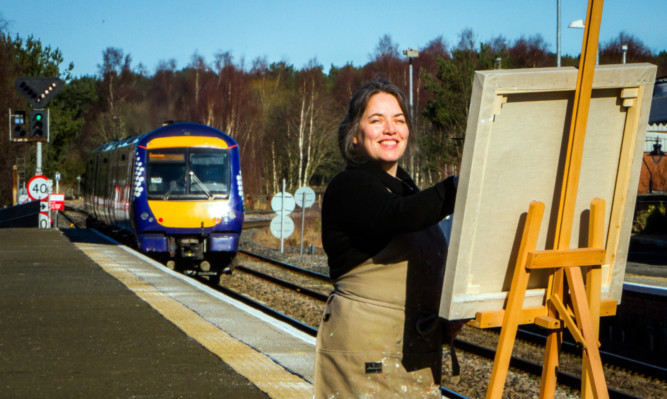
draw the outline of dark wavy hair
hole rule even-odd
[[[378,80],[366,83],[353,95],[350,101],[347,114],[339,126],[338,133],[338,142],[342,157],[347,165],[351,165],[365,163],[367,160],[366,154],[358,150],[353,141],[354,137],[358,137],[360,133],[360,121],[371,97],[376,94],[381,93],[387,93],[395,97],[404,115],[410,133],[408,137],[406,152],[412,152],[414,148],[414,138],[412,132],[412,122],[407,104],[406,97],[402,90],[392,83],[385,79],[378,79]]]

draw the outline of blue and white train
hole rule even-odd
[[[184,268],[219,277],[222,272],[229,271],[238,247],[244,216],[243,193],[239,151],[236,141],[221,131],[202,124],[179,122],[165,125],[153,131],[103,145],[91,152],[87,162],[84,183],[84,196],[85,208],[92,221],[128,234],[135,239],[139,250],[161,260],[170,268]]]

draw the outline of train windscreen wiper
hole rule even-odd
[[[214,198],[213,197],[213,196],[206,187],[196,175],[193,170],[189,172],[191,180],[193,180],[197,183],[207,196],[209,200]]]
[[[174,180],[173,184],[170,184],[170,187],[168,191],[164,194],[162,199],[164,200],[168,200],[171,193],[177,188],[177,184]]]
[[[168,191],[163,195],[162,199],[164,200],[168,200],[172,192],[178,188],[178,181],[176,180],[170,182],[170,187]],[[185,176],[184,174],[181,179],[184,180]]]

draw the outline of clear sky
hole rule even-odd
[[[518,38],[541,34],[555,54],[557,39],[557,0],[335,0],[158,0],[39,0],[7,1],[0,6],[0,19],[8,23],[6,31],[25,39],[32,35],[46,45],[61,49],[64,59],[63,68],[73,61],[75,76],[97,74],[103,51],[111,46],[131,55],[133,69],[141,63],[151,75],[160,62],[175,59],[179,70],[188,65],[196,52],[211,66],[216,53],[229,51],[238,65],[243,58],[246,68],[258,57],[265,57],[269,63],[283,61],[300,69],[314,59],[328,71],[329,66],[363,65],[368,62],[382,36],[388,34],[400,49],[421,48],[440,35],[451,48],[458,44],[458,35],[464,28],[472,28],[478,42],[502,35],[512,43]],[[600,38],[602,44],[617,37],[622,30],[638,38],[654,53],[667,49],[667,30],[664,0],[606,0],[604,7]],[[586,17],[587,0],[561,0],[561,54],[578,55],[581,49],[584,30],[568,28],[570,21]]]

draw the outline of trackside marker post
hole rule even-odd
[[[302,208],[301,238],[300,255],[303,255],[304,229],[305,229],[305,209],[310,207],[314,204],[315,198],[315,192],[310,188],[306,186],[298,188],[295,194],[295,198],[296,204]]]
[[[285,191],[285,181],[283,178],[283,187],[282,192],[275,194],[271,202],[272,210],[278,214],[271,222],[270,229],[273,235],[281,240],[281,254],[284,250],[284,238],[288,237],[294,232],[294,224],[292,220],[288,215],[295,209],[296,202],[293,196]]]

